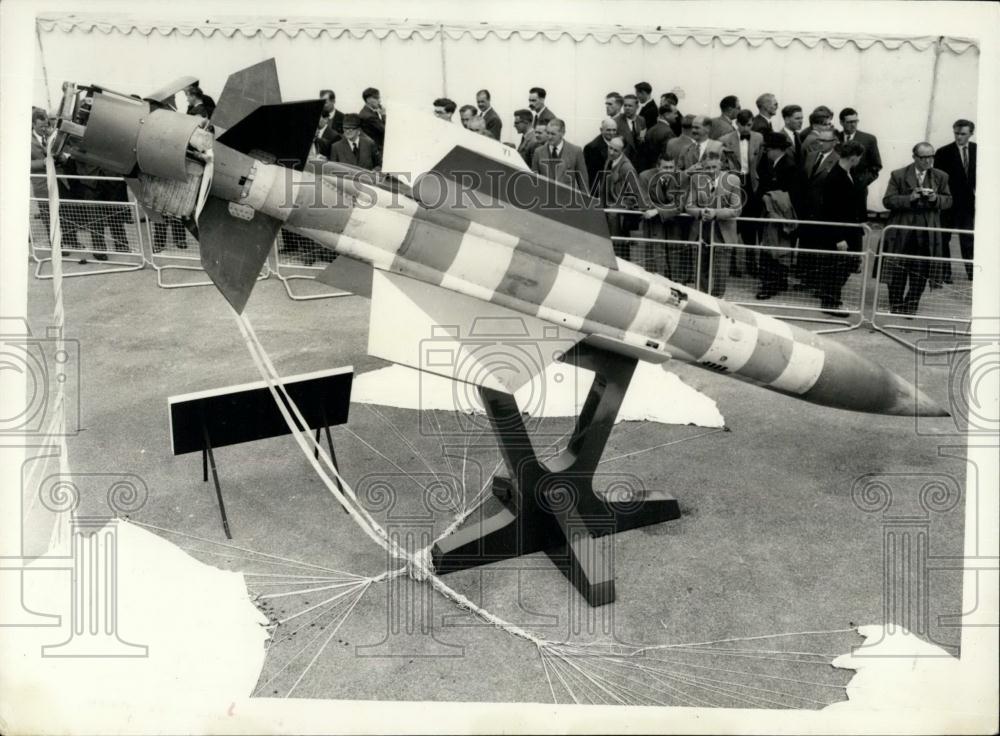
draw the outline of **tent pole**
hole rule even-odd
[[[45,88],[47,107],[47,112],[52,112],[51,94],[48,77],[44,52],[41,39],[39,25],[36,18],[35,26],[36,36],[41,62],[41,69]]]
[[[926,142],[930,140],[938,83],[939,67],[943,44],[943,36],[939,36],[934,46],[934,59],[933,64],[929,105],[926,123],[924,139]]]
[[[442,94],[443,98],[448,96],[447,83],[446,60],[445,38],[444,25],[439,23],[440,50],[441,66]]]

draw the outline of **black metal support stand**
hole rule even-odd
[[[492,491],[504,507],[495,514],[453,532],[433,547],[433,563],[437,573],[449,573],[543,550],[593,607],[615,600],[610,534],[679,518],[678,501],[665,492],[633,488],[610,489],[605,495],[594,492],[594,476],[636,365],[637,360],[580,344],[566,355],[565,361],[595,372],[595,378],[566,449],[545,464],[538,458],[513,395],[480,387],[487,415],[498,440],[510,477],[495,477]]]

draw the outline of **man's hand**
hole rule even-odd
[[[917,200],[921,197],[921,193],[919,189],[917,190],[912,191],[909,198],[911,202],[913,202]]]
[[[711,220],[715,219],[715,212],[713,209],[705,208],[702,211],[702,220]]]
[[[930,202],[934,202],[938,199],[936,191],[930,191],[927,195],[926,199]]]
[[[655,209],[648,209],[644,211],[643,216],[646,219],[650,219],[656,216],[659,212]]]

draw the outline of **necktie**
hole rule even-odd
[[[557,149],[555,146],[551,146],[550,149],[550,153],[551,157],[556,157],[557,155]]]
[[[801,149],[801,140],[798,132],[793,130],[794,146],[794,150],[797,157],[800,153]]]
[[[969,163],[968,158],[968,151],[967,146],[961,146],[961,155],[963,168],[966,174],[968,174]]]
[[[810,178],[815,177],[815,176],[819,170],[821,165],[824,158],[821,154],[817,159],[811,171]]]
[[[358,148],[357,144],[352,143],[351,146],[352,152],[355,158],[357,159],[358,153]]]
[[[749,133],[740,133],[740,136],[739,136],[741,140],[749,140],[751,136],[750,135]]]

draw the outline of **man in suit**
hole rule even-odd
[[[439,118],[448,122],[452,122],[453,115],[457,108],[457,104],[449,98],[438,98],[433,101],[434,116]]]
[[[373,171],[381,165],[381,153],[376,143],[367,135],[362,132],[360,116],[355,114],[347,114],[344,120],[344,136],[331,146],[329,160]]]
[[[549,139],[548,136],[548,124],[543,122],[535,124],[533,129],[535,134],[535,138],[536,148],[547,144]],[[534,152],[532,151],[532,161]],[[532,164],[529,160],[529,166]]]
[[[644,120],[647,130],[655,125],[659,116],[658,105],[651,99],[652,87],[648,82],[639,82],[634,87],[635,92],[639,105],[639,114]]]
[[[706,151],[698,171],[690,175],[688,192],[685,202],[685,209],[688,214],[702,222],[702,243],[730,243],[735,244],[739,242],[735,219],[740,215],[743,203],[738,176],[722,169],[722,153],[721,148]],[[717,247],[703,249],[699,289],[709,290],[712,296],[723,298],[726,288],[726,276],[729,259],[728,249]],[[709,123],[706,116],[706,130]]]
[[[638,153],[645,139],[646,129],[645,121],[638,113],[638,99],[634,94],[624,95],[622,111],[619,116],[619,130],[626,145],[626,152],[634,166],[638,161]]]
[[[798,161],[800,165],[809,154],[814,152],[820,148],[818,138],[820,131],[827,131],[832,132],[836,136],[832,122],[832,116],[828,116],[824,111],[818,109],[809,114],[809,120],[810,125],[802,133],[802,151]]]
[[[721,142],[708,138],[712,120],[706,116],[694,116],[691,127],[691,137],[693,142],[679,154],[676,160],[677,166],[682,172],[689,174],[697,170],[709,151],[716,153],[721,160],[724,150]]]
[[[481,117],[475,116],[469,121],[468,130],[477,134],[482,135],[488,138],[495,140],[493,133],[486,127],[486,121]]]
[[[564,140],[565,124],[561,119],[554,118],[547,125],[547,133],[548,139],[545,145],[538,146],[533,153],[532,170],[540,175],[574,188],[585,194],[589,193],[589,179],[582,149]]]
[[[738,98],[733,95],[729,95],[720,100],[720,109],[722,114],[718,117],[712,119],[709,136],[714,140],[718,140],[727,134],[736,132],[736,126],[735,119],[740,110],[740,104]]]
[[[942,212],[942,222],[945,227],[972,230],[975,224],[975,206],[977,151],[977,144],[969,140],[975,129],[974,122],[961,118],[953,124],[954,141],[938,150],[935,156],[934,167],[946,173],[953,200],[951,208]],[[971,281],[973,277],[974,236],[970,234],[959,234],[961,257],[969,261],[965,265],[967,277]]]
[[[47,142],[49,134],[49,123],[47,114],[42,109],[32,109],[32,121],[30,174],[36,175],[31,178],[31,197],[36,200],[39,211],[39,217],[43,221],[46,233],[46,242],[49,238],[51,224],[47,182],[45,178],[46,170]],[[69,219],[67,207],[61,207],[60,212],[60,228],[62,235],[62,247],[77,250],[81,248],[77,236],[77,226]],[[73,196],[69,183],[73,180],[57,180],[61,197]],[[107,260],[107,255],[95,253],[97,260]],[[62,250],[62,256],[70,255],[67,251]],[[67,161],[64,154],[60,161]]]
[[[495,140],[501,140],[502,122],[500,117],[491,106],[491,96],[489,90],[483,89],[476,92],[476,102],[478,110],[478,116],[482,118],[485,124],[485,128]]]
[[[548,110],[546,101],[547,93],[545,89],[540,87],[532,87],[529,91],[528,104],[533,113],[533,127],[537,127],[540,124],[546,124],[557,116],[549,109]]]
[[[846,107],[840,111],[839,115],[842,131],[838,132],[838,136],[842,142],[858,142],[865,150],[859,163],[850,170],[852,178],[864,188],[866,197],[868,188],[877,178],[882,168],[882,164],[876,136],[869,133],[858,130],[859,120],[859,114],[854,108]]]
[[[637,169],[641,172],[656,167],[660,158],[665,152],[667,142],[675,137],[671,126],[668,121],[668,117],[671,113],[670,108],[662,105],[659,109],[659,117],[652,126],[647,128],[644,140],[639,153],[639,162]]]
[[[822,219],[824,184],[826,178],[838,160],[838,155],[834,149],[838,141],[833,131],[825,128],[814,133],[817,148],[806,154],[800,173],[802,179],[799,200],[794,204],[801,219],[812,220]],[[800,252],[797,259],[796,270],[804,288],[814,290],[818,289],[828,262],[827,256]],[[827,227],[802,224],[799,229],[799,249],[803,251],[823,249],[826,238]]]
[[[380,94],[379,90],[375,88],[366,88],[362,94],[364,105],[358,114],[362,131],[373,140],[380,150],[384,147],[385,127],[385,113],[381,105]]]
[[[315,139],[316,153],[329,159],[330,146],[342,137],[344,113],[336,109],[336,97],[334,91],[326,89],[320,91],[320,99],[324,100],[322,116],[328,121],[323,129],[321,135]]]
[[[684,198],[686,194],[672,160],[663,149],[655,167],[639,173],[640,195],[640,204],[643,211],[643,237],[654,239],[677,241],[682,239],[682,233],[678,226],[683,218],[678,217],[684,210]],[[648,270],[665,276],[679,283],[690,283],[693,279],[693,247],[678,243],[651,243],[637,242],[632,244],[632,260],[642,265]]]
[[[183,90],[187,98],[188,106],[186,113],[190,115],[199,115],[206,118],[210,118],[216,108],[216,103],[213,98],[203,92],[200,87],[199,82],[196,81]]]
[[[795,219],[797,214],[790,202],[795,201],[799,178],[794,160],[787,153],[790,146],[789,139],[784,134],[773,132],[764,135],[763,144],[765,154],[758,163],[758,201],[763,202],[766,195],[778,196],[788,205],[787,214],[792,216],[784,219]],[[787,278],[789,255],[782,252],[761,251],[759,255],[759,286],[755,299],[762,300],[770,299],[787,288]],[[792,241],[788,234],[793,226],[777,225],[767,227],[776,228],[776,232],[787,234],[784,242],[790,245]],[[761,209],[761,216],[775,216],[766,214],[762,204]]]
[[[752,125],[752,130],[759,133],[764,134],[768,132],[773,132],[772,120],[778,109],[778,102],[776,96],[772,93],[762,93],[756,100],[756,105],[758,109],[758,114],[754,117]]]
[[[607,142],[608,158],[603,172],[599,200],[601,207],[605,209],[617,209],[638,210],[640,202],[639,183],[637,172],[625,153],[625,143],[620,136],[615,136]],[[612,237],[626,237],[639,225],[639,216],[619,213],[607,213],[609,231]],[[613,239],[612,244],[617,256],[626,259],[630,259],[630,242]]]
[[[952,201],[948,174],[934,167],[935,150],[930,143],[922,142],[913,147],[913,163],[908,166],[892,171],[882,204],[890,211],[889,224],[927,228],[941,228],[941,212],[950,208]],[[892,258],[892,254],[931,257],[944,257],[944,240],[939,232],[916,230],[893,230],[886,233],[883,245],[882,275],[887,280],[891,313],[916,314],[930,271],[929,261],[918,259]]]
[[[749,110],[741,110],[735,118],[736,130],[724,136],[720,139],[729,160],[728,168],[739,176],[744,205],[742,213],[745,217],[758,217],[759,210],[756,206],[756,193],[759,183],[758,165],[763,152],[763,135],[752,130],[753,113]],[[736,226],[744,244],[756,244],[757,223],[741,221]],[[747,271],[752,274],[757,273],[757,260],[755,251],[747,249],[744,253]],[[742,276],[736,263],[731,263],[730,274],[737,277]]]
[[[833,129],[833,123],[834,113],[830,108],[824,105],[818,105],[809,116],[810,126],[802,131],[803,140],[809,138],[814,131],[815,124],[814,120],[818,121],[818,124],[822,126],[828,126]]]
[[[534,149],[539,143],[531,126],[532,120],[532,111],[525,109],[520,109],[515,111],[514,116],[514,128],[521,136],[516,148],[519,154],[528,166],[530,166],[532,154]]]
[[[837,156],[836,162],[824,180],[819,217],[828,222],[863,223],[867,215],[866,190],[860,179],[853,175],[865,155],[866,149],[858,140],[837,143],[832,154]],[[834,316],[845,317],[846,313],[836,311],[842,307],[842,287],[859,265],[859,256],[840,255],[832,256],[826,255],[826,266],[818,284],[821,308]],[[855,227],[832,228],[828,226],[823,233],[821,248],[825,250],[861,254],[863,236],[862,229]]]
[[[681,124],[684,117],[683,113],[678,109],[679,101],[678,96],[671,91],[660,96],[660,106],[666,105],[670,107],[672,112],[676,113],[676,121],[672,126],[675,136],[681,135]]]
[[[666,151],[671,160],[677,163],[681,153],[689,147],[694,141],[691,133],[695,115],[684,115],[681,121],[681,130],[680,134],[673,138],[668,140],[666,144]]]
[[[596,198],[600,196],[603,189],[603,179],[609,155],[608,143],[617,136],[617,122],[610,117],[606,117],[601,122],[599,134],[584,146],[583,153],[590,183],[590,194]]]
[[[801,106],[792,104],[782,107],[782,115],[784,123],[782,133],[789,139],[790,145],[787,153],[797,165],[802,159],[802,146],[803,138],[801,132],[804,120],[804,116]]]

